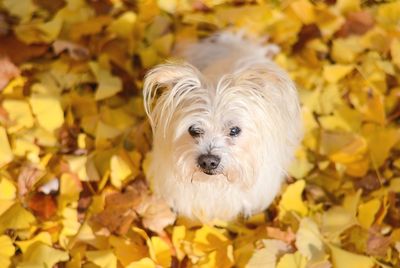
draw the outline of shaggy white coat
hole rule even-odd
[[[272,51],[276,50],[276,46],[263,46],[258,43],[247,40],[238,34],[222,33],[186,47],[182,55],[184,62],[162,64],[149,71],[145,78],[143,93],[146,111],[153,129],[153,159],[149,169],[149,174],[155,193],[164,198],[175,211],[184,216],[206,222],[216,219],[231,220],[240,215],[248,216],[266,209],[278,193],[290,162],[302,136],[299,102],[295,85],[284,71],[271,61],[266,55]],[[221,160],[217,175],[207,175],[198,167],[197,160],[200,154],[210,153],[219,156]],[[202,129],[205,133],[194,139],[188,132],[190,125]],[[229,137],[230,128],[235,126],[240,127],[242,131],[238,137]]]

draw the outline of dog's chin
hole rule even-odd
[[[206,170],[200,169],[195,172],[192,177],[192,182],[197,181],[201,182],[201,181],[205,182],[206,181],[218,181],[222,179],[226,179],[226,177],[222,170]]]
[[[203,173],[209,176],[219,175],[223,173],[222,172],[213,170],[202,170]]]

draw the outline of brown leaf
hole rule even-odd
[[[28,193],[32,191],[35,185],[45,173],[34,166],[28,165],[23,167],[22,168],[19,175],[17,180],[18,182],[18,192],[20,196],[24,196]]]
[[[119,234],[125,234],[129,229],[129,227],[136,218],[137,220],[137,215],[135,210],[140,204],[147,193],[147,188],[145,188],[141,185],[137,183],[134,184],[138,187],[131,187],[123,193],[115,193],[110,195],[106,197],[106,202],[104,210],[100,213],[94,216],[92,219],[112,232]]]
[[[388,212],[386,215],[386,219],[385,219],[388,223],[394,227],[400,227],[400,196],[393,192],[389,192],[388,199],[389,207]]]
[[[360,12],[349,13],[344,24],[343,25],[336,34],[337,37],[346,37],[353,34],[357,35],[361,35],[365,33],[373,27],[375,23],[374,19],[371,13],[367,11],[358,11]]]
[[[0,57],[0,91],[7,86],[8,83],[14,78],[20,75],[20,71],[18,67],[14,65],[15,64],[8,59],[10,58],[4,57]]]
[[[75,125],[70,126],[64,125],[63,125],[59,131],[59,141],[61,146],[60,151],[63,153],[71,153],[75,151],[78,147],[77,142],[78,134],[80,133],[80,129],[79,126]]]
[[[164,234],[164,228],[174,223],[176,216],[171,210],[169,206],[165,202],[165,201],[161,199],[154,196],[148,196],[145,198],[137,209],[137,211],[142,218],[143,225],[147,228],[159,234]]]
[[[171,210],[166,203],[150,194],[146,185],[141,179],[137,179],[132,185],[128,186],[124,193],[115,193],[106,197],[106,203],[104,211],[94,216],[94,220],[111,231],[120,234],[125,234],[129,229],[132,222],[140,216],[144,226],[152,231],[163,234],[163,229],[174,222],[176,218],[176,216]]]
[[[8,34],[10,29],[10,26],[8,22],[7,23],[6,15],[1,13],[0,14],[0,36],[3,36]]]
[[[289,244],[295,241],[296,237],[296,236],[290,228],[286,231],[282,231],[281,229],[274,227],[272,227],[268,226],[267,228],[266,226],[267,234],[270,238],[272,238],[277,239],[285,242]]]
[[[307,42],[313,39],[318,38],[322,36],[320,30],[316,24],[311,24],[307,25],[303,25],[303,26],[298,35],[298,41],[294,44],[293,49],[294,52],[298,52],[305,46]]]
[[[47,195],[42,193],[36,193],[36,194],[32,196],[29,200],[28,204],[29,208],[33,211],[35,215],[45,220],[47,220],[54,216],[57,211],[57,207],[55,198],[51,195]]]
[[[62,0],[34,0],[33,2],[37,5],[47,10],[51,13],[55,13],[64,6],[66,1]]]
[[[370,231],[370,235],[367,241],[366,249],[366,253],[369,255],[375,256],[384,257],[387,255],[389,246],[390,246],[391,241],[390,237],[386,237],[375,231]]]
[[[89,59],[90,55],[89,50],[86,48],[78,44],[69,41],[61,40],[56,40],[53,44],[52,46],[55,54],[58,55],[65,51],[67,51],[70,57],[75,60],[85,60]]]
[[[6,36],[0,36],[0,55],[4,55],[10,57],[11,61],[18,65],[19,64],[26,61],[42,56],[46,53],[48,49],[48,45],[42,44],[28,45],[20,41],[13,35],[8,35]]]
[[[381,187],[381,183],[376,173],[372,172],[371,172],[367,174],[367,175],[360,179],[355,181],[354,184],[355,187],[358,191],[358,189],[362,189],[363,191],[363,195],[366,195],[373,191],[378,189]]]

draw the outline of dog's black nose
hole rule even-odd
[[[220,157],[219,157],[215,155],[208,154],[204,154],[199,156],[198,161],[199,166],[204,170],[210,171],[216,169],[218,166],[220,162]]]

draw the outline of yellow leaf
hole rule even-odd
[[[87,18],[72,25],[70,33],[71,39],[76,40],[84,36],[96,34],[102,31],[103,28],[109,24],[112,20],[112,18],[108,16],[102,15],[104,16],[99,16],[91,18]]]
[[[0,199],[3,200],[14,200],[16,196],[16,188],[12,182],[5,178],[2,178],[0,182]]]
[[[112,250],[100,250],[98,251],[87,251],[86,253],[87,259],[91,262],[92,262],[102,268],[117,268],[117,259],[115,255]]]
[[[19,39],[28,44],[43,43],[48,43],[53,42],[57,38],[60,33],[62,26],[63,21],[60,18],[56,17],[49,21],[44,23],[40,22],[41,23],[33,23],[18,25],[14,28],[15,33]]]
[[[9,236],[3,235],[1,235],[0,238],[0,267],[9,267],[11,263],[11,256],[13,256],[15,252],[15,249],[13,245],[13,241],[11,240]]]
[[[30,128],[32,127],[34,123],[34,119],[31,112],[29,104],[25,101],[21,100],[19,100],[5,99],[2,104],[4,108],[7,112],[9,116],[9,118],[12,122],[12,125],[7,129],[9,133],[14,133],[24,128]]]
[[[317,225],[314,221],[309,218],[303,218],[300,223],[299,229],[296,234],[296,240],[295,244],[301,254],[309,259],[313,259],[314,255],[318,255],[324,252],[324,246],[320,232]]]
[[[386,160],[389,156],[389,152],[393,147],[400,139],[400,130],[397,128],[388,127],[384,127],[378,126],[374,124],[367,124],[363,126],[363,135],[367,140],[371,158],[374,168],[379,168]]]
[[[142,63],[145,68],[149,68],[153,66],[158,63],[159,59],[160,60],[155,48],[151,47],[146,47],[148,48],[144,48],[139,51],[139,55]]]
[[[75,202],[77,202],[79,198],[79,195],[82,189],[82,186],[80,182],[76,177],[68,173],[65,173],[61,175],[60,182],[60,191],[58,199],[58,202],[59,208],[63,208],[69,204]]]
[[[392,1],[394,2],[383,3],[383,4],[378,6],[378,11],[376,16],[379,23],[381,23],[387,27],[395,29],[397,29],[398,25],[398,23],[400,20],[400,2],[396,1]]]
[[[356,58],[364,49],[364,48],[361,44],[360,38],[358,37],[349,37],[345,39],[341,38],[335,39],[333,42],[331,54],[332,58],[338,63],[346,63],[350,64],[354,62]]]
[[[21,22],[26,22],[30,20],[37,7],[35,5],[33,0],[22,0],[18,1],[10,0],[6,0],[2,1],[2,3],[3,7],[11,14],[18,17],[23,21]]]
[[[306,268],[307,263],[307,259],[298,252],[293,253],[295,254],[286,254],[283,256],[282,256],[277,265],[276,268]]]
[[[90,62],[89,64],[92,72],[96,78],[98,85],[95,95],[95,100],[97,101],[105,99],[113,96],[122,90],[122,83],[119,77],[112,75],[110,71],[100,66],[98,63],[94,62]]]
[[[70,157],[66,159],[69,165],[70,170],[77,175],[83,181],[87,181],[89,180],[88,175],[86,169],[87,157],[85,156],[76,156],[74,157]]]
[[[176,3],[180,0],[157,0],[157,3],[160,8],[165,11],[170,13],[174,13],[177,7],[178,3]]]
[[[184,250],[183,249],[183,242],[185,238],[186,234],[186,227],[184,226],[175,226],[173,227],[172,236],[172,242],[174,246],[177,256],[178,260],[182,260],[184,258],[185,254]]]
[[[155,262],[163,267],[169,267],[171,264],[171,251],[169,246],[164,240],[159,237],[155,236],[151,237],[150,242],[152,245],[152,250],[150,250],[150,256]]]
[[[7,229],[26,229],[30,227],[35,221],[35,217],[28,211],[23,208],[19,203],[16,203],[6,211],[0,216],[0,233]]]
[[[389,189],[394,192],[396,193],[400,193],[400,178],[393,178],[395,179],[391,179],[390,182]]]
[[[47,232],[42,232],[40,233],[34,237],[28,240],[20,241],[16,242],[17,246],[19,247],[22,252],[22,253],[26,253],[30,246],[37,242],[40,242],[49,246],[53,245],[52,244],[52,242],[51,235]]]
[[[310,24],[314,22],[315,22],[316,16],[315,12],[314,7],[308,0],[299,0],[292,2],[290,5],[291,8],[299,18],[304,24]]]
[[[113,155],[110,160],[110,164],[111,174],[110,173],[111,178],[111,182],[116,188],[120,188],[121,187],[123,182],[132,174],[132,172],[129,165],[126,163],[124,159],[117,155]]]
[[[367,229],[371,227],[371,226],[375,221],[375,217],[381,206],[381,201],[378,199],[373,199],[365,203],[359,205],[358,210],[358,219],[360,223],[360,225]]]
[[[323,213],[322,217],[321,232],[327,237],[334,242],[340,236],[342,232],[354,225],[357,224],[356,211],[349,211],[342,207],[338,206],[330,209],[324,213]]]
[[[310,170],[314,167],[314,165],[308,161],[307,156],[306,150],[305,148],[301,148],[296,151],[295,158],[291,165],[290,164],[289,173],[290,175],[298,179],[300,179],[307,175]]]
[[[55,249],[54,248],[40,242],[36,242],[30,246],[25,254],[23,254],[23,261],[19,265],[22,267],[52,267],[57,263],[66,261],[70,258],[67,252]]]
[[[135,261],[138,261],[147,256],[147,248],[143,245],[131,240],[122,238],[122,237],[111,236],[109,240],[110,244],[114,247],[115,254],[117,258],[121,263],[124,267],[131,263]]]
[[[157,267],[153,260],[150,260],[152,259],[146,257],[146,258],[141,259],[141,260],[130,263],[126,268],[155,268]]]
[[[76,235],[80,230],[81,225],[78,220],[78,214],[77,209],[69,207],[64,207],[60,212],[60,213],[62,217],[61,224],[62,222],[62,228],[60,232],[59,233],[59,240],[60,244],[63,248],[67,248],[70,241],[70,238]]]
[[[352,253],[341,249],[329,243],[329,247],[331,251],[331,255],[333,266],[339,268],[355,268],[353,267],[362,268],[370,268],[374,267],[374,261],[369,257]]]
[[[349,143],[344,146],[339,150],[329,155],[329,158],[334,162],[341,163],[345,164],[354,162],[358,160],[364,155],[367,150],[367,143],[365,139],[359,136],[355,136],[353,140]]]
[[[7,164],[13,160],[13,156],[9,143],[6,131],[3,127],[0,126],[0,167],[1,167]]]
[[[324,65],[323,70],[323,76],[325,80],[331,83],[336,83],[339,81],[352,71],[354,67],[353,65],[337,64],[333,64],[335,65]]]
[[[336,5],[339,9],[341,12],[345,13],[352,12],[360,10],[361,6],[361,0],[338,0],[336,3]]]
[[[392,40],[390,50],[391,54],[393,63],[399,68],[400,68],[400,40],[398,39],[393,39],[393,42]]]
[[[302,193],[305,187],[305,181],[303,180],[299,180],[294,183],[289,185],[283,194],[281,200],[279,204],[279,218],[282,219],[284,218],[286,214],[290,213],[292,211],[297,213],[303,216],[307,215],[308,211],[308,208],[302,199]]]
[[[60,100],[56,97],[52,96],[36,95],[32,95],[29,100],[33,112],[40,125],[47,131],[52,132],[56,129],[62,126],[64,122],[64,114],[61,105]]]
[[[269,240],[263,240],[264,248],[256,251],[251,257],[246,266],[246,268],[272,267],[276,267],[277,256],[287,252],[291,249],[287,244],[280,240],[267,239]]]
[[[113,20],[108,27],[108,31],[115,33],[117,36],[128,39],[133,38],[133,35],[137,19],[137,15],[133,12],[131,11],[127,11],[119,16],[119,17]]]

